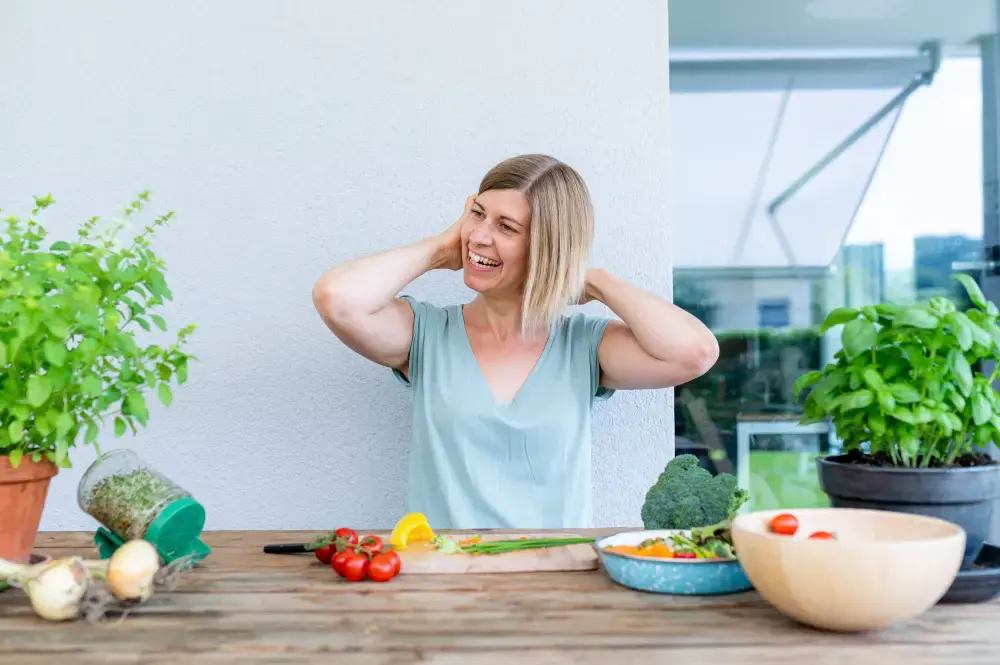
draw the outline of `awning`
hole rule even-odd
[[[937,51],[930,46],[917,55],[868,58],[756,58],[672,57],[671,67],[671,221],[675,228],[673,254],[677,270],[749,267],[827,267],[835,260],[894,128],[897,117],[910,94],[932,80],[938,65]]]

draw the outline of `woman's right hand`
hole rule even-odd
[[[437,236],[440,243],[439,257],[436,263],[441,269],[461,270],[465,259],[462,246],[461,229],[466,217],[471,211],[475,197],[474,195],[467,198],[462,216],[449,228]]]

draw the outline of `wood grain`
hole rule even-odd
[[[0,664],[32,665],[53,662],[65,665],[136,663],[144,664],[355,663],[366,665],[515,663],[522,665],[569,663],[604,665],[663,663],[808,665],[885,663],[910,665],[997,662],[1000,651],[1000,600],[980,605],[940,605],[913,622],[873,634],[835,635],[804,628],[777,613],[755,592],[715,597],[669,596],[636,592],[614,585],[602,571],[401,576],[385,584],[345,582],[310,555],[265,555],[260,551],[265,543],[310,541],[321,534],[308,532],[221,532],[204,536],[214,552],[203,564],[189,573],[174,592],[161,595],[123,620],[91,625],[86,623],[50,624],[36,618],[20,591],[0,592]],[[89,534],[40,534],[35,549],[51,555],[75,553],[96,556]],[[584,532],[597,538],[615,530]]]
[[[403,565],[400,575],[427,574],[504,574],[524,572],[588,571],[597,570],[599,563],[599,558],[592,544],[583,544],[523,551],[494,556],[459,554],[443,554],[427,543],[418,542],[399,552]],[[522,538],[580,537],[579,534],[551,533],[492,532],[483,535],[482,542]]]

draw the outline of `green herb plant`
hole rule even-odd
[[[11,465],[17,468],[25,456],[37,462],[45,458],[61,467],[70,467],[69,452],[79,438],[95,447],[106,420],[113,419],[116,438],[147,424],[150,414],[145,395],[153,390],[162,404],[169,406],[172,400],[171,386],[185,383],[190,356],[181,349],[196,327],[182,327],[171,345],[140,344],[136,329],[168,331],[165,319],[156,311],[173,297],[164,277],[165,263],[150,249],[154,233],[172,218],[173,212],[157,217],[126,243],[118,237],[121,230],[136,217],[150,198],[144,191],[124,209],[124,219],[99,232],[97,216],[79,225],[75,239],[49,242],[46,231],[35,217],[54,203],[51,196],[35,197],[35,207],[26,221],[13,216],[0,223],[0,456],[7,456]]]
[[[868,443],[871,456],[887,456],[895,467],[949,467],[959,458],[990,442],[1000,442],[1000,395],[993,387],[1000,355],[1000,329],[997,306],[987,300],[971,276],[953,275],[965,289],[973,306],[962,313],[951,299],[940,297],[905,306],[887,303],[859,308],[839,308],[829,313],[821,327],[823,332],[842,324],[842,348],[825,368],[802,375],[793,387],[796,399],[808,388],[802,424],[813,423],[830,418],[848,453]],[[992,361],[995,365],[988,375],[974,369]]]

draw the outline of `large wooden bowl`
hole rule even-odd
[[[896,512],[839,508],[758,511],[737,517],[731,529],[737,555],[751,583],[762,596],[780,612],[804,624],[824,630],[851,632],[875,630],[917,617],[935,605],[956,578],[961,565],[967,534],[955,524],[936,518]],[[788,512],[799,518],[799,529],[793,537],[771,533],[770,522],[776,515]],[[808,539],[814,531],[835,532],[836,540]]]

